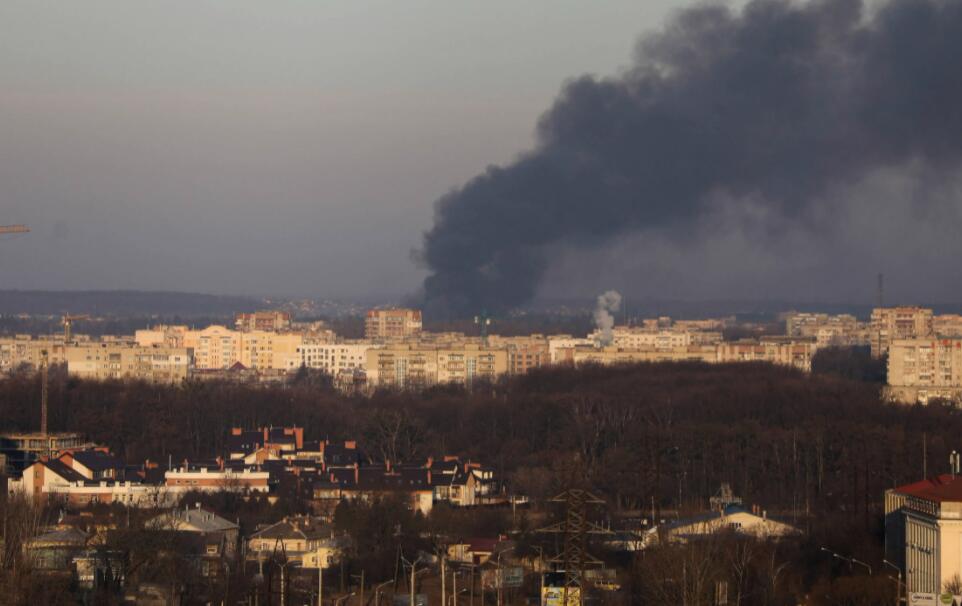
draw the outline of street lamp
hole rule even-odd
[[[351,593],[346,595],[335,599],[334,602],[334,606],[338,606],[339,603],[352,597],[355,595],[355,591]]]
[[[375,587],[375,606],[380,606],[380,602],[381,588],[382,588],[394,582],[393,580],[389,580],[380,584]]]
[[[897,573],[898,577],[896,581],[897,582],[896,605],[897,606],[901,603],[901,598],[903,585],[902,578],[902,572],[901,568],[892,563],[885,559],[881,560],[885,566],[886,565],[894,569]]]
[[[503,606],[503,577],[501,563],[501,557],[506,553],[513,551],[514,547],[513,546],[499,552],[496,560],[497,564],[497,576],[496,580],[497,584],[497,602],[498,606]]]
[[[841,555],[831,550],[824,547],[820,547],[820,550],[825,552],[831,554],[833,558],[836,558],[849,563],[851,568],[854,564],[858,564],[865,567],[868,571],[870,575],[874,574],[870,565],[864,562],[854,558]]]

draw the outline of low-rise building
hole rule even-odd
[[[723,508],[712,511],[703,515],[671,522],[658,527],[656,531],[659,539],[671,542],[681,542],[696,539],[722,531],[727,531],[762,539],[777,539],[800,535],[800,530],[788,524],[774,520],[768,517],[765,511],[755,508],[750,511],[739,505],[729,505]]]
[[[226,465],[223,460],[209,463],[188,463],[165,472],[164,488],[178,492],[194,491],[209,492],[217,492],[221,491],[251,493],[266,493],[270,490],[272,479],[269,471],[265,471],[254,465],[237,464]]]
[[[907,592],[940,594],[948,583],[962,575],[962,553],[959,548],[962,543],[962,477],[946,474],[888,490],[885,496],[886,534],[886,557],[903,570]]]
[[[429,514],[433,506],[434,489],[432,485],[430,470],[423,467],[394,467],[389,463],[383,466],[361,466],[357,464],[350,468],[331,469],[324,477],[320,477],[315,483],[313,491],[316,511],[331,512],[340,500],[369,502],[381,498],[402,498],[408,507],[425,515]]]
[[[231,559],[236,553],[239,537],[239,525],[219,516],[214,512],[202,509],[198,503],[195,507],[173,508],[166,512],[147,521],[144,527],[150,530],[165,530],[196,533],[204,535],[223,535],[223,540],[215,536],[218,544],[222,545],[223,556]]]
[[[304,568],[319,568],[326,569],[340,561],[350,544],[350,540],[345,534],[336,532],[332,526],[321,519],[309,516],[292,516],[260,529],[249,537],[247,544],[247,559],[252,560],[262,560],[271,558],[275,554],[284,554],[289,561],[294,562]]]

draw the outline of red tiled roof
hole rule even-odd
[[[937,502],[944,502],[949,501],[962,502],[962,476],[953,476],[949,474],[943,474],[938,476],[895,488],[896,493]]]

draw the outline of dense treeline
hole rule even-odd
[[[256,387],[234,384],[192,382],[180,387],[114,382],[82,382],[53,372],[50,387],[50,415],[52,428],[78,430],[132,461],[212,457],[220,453],[230,426],[302,424],[311,437],[360,440],[371,458],[413,462],[427,456],[448,453],[478,459],[499,467],[525,491],[539,497],[559,487],[566,469],[574,465],[619,508],[649,507],[652,495],[662,507],[701,505],[726,480],[745,498],[786,510],[868,512],[880,502],[884,489],[921,475],[924,440],[933,472],[957,445],[962,419],[957,409],[941,406],[905,407],[881,403],[878,386],[763,365],[652,364],[611,368],[549,369],[469,392],[455,388],[439,388],[420,394],[383,392],[368,398],[341,396],[310,377],[289,385]],[[0,423],[6,431],[38,427],[40,384],[35,376],[21,375],[0,381]]]

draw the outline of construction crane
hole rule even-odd
[[[31,230],[27,226],[23,225],[10,225],[6,226],[0,226],[0,234],[10,234],[27,233]]]
[[[74,321],[87,320],[92,318],[88,315],[71,315],[67,314],[67,315],[62,316],[62,321],[64,333],[64,345],[68,346],[72,339],[72,325]]]

